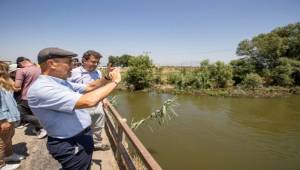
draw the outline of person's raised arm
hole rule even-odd
[[[98,88],[104,85],[109,82],[110,82],[111,78],[110,75],[106,75],[104,76],[100,79],[90,82],[92,83],[87,84],[86,89],[85,87],[85,92],[89,92]],[[107,73],[111,73],[115,68],[111,67],[111,66],[110,64],[107,68]]]
[[[95,80],[97,81],[93,88],[96,88],[92,90],[91,89],[80,97],[75,106],[75,109],[79,109],[91,107],[95,106],[103,99],[109,95],[118,84],[121,80],[120,68],[117,68],[110,72],[111,82],[101,87],[100,85],[98,88],[98,84],[99,86],[101,82],[101,78],[100,80]],[[86,87],[89,88],[91,87]]]
[[[100,79],[96,79],[98,80],[93,81],[86,85],[85,92],[86,93],[94,90],[108,83],[109,82],[111,81],[109,80],[108,80],[103,77]]]

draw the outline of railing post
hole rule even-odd
[[[125,140],[125,137],[127,136],[123,135],[122,142],[122,143],[126,150],[128,148],[128,144]],[[122,121],[125,123],[127,123],[127,119],[123,118]]]
[[[124,143],[125,139],[124,131],[123,130],[121,125],[119,123],[118,125],[117,138],[116,143],[117,141],[116,154],[116,159],[118,162],[122,162],[122,159],[121,154],[122,156],[121,150],[120,148],[123,143]],[[122,119],[122,121],[126,123],[127,120],[126,119]],[[124,166],[123,168],[125,168]]]
[[[110,128],[114,128],[110,131],[112,132],[112,136],[114,136],[114,141],[116,145],[115,156],[116,160],[118,163],[121,170],[125,169],[136,170],[136,168],[131,158],[127,149],[129,144],[125,141],[125,134],[127,138],[139,155],[139,156],[146,167],[147,169],[152,170],[162,170],[162,169],[158,163],[157,163],[149,152],[137,137],[126,123],[127,120],[122,118],[115,108],[109,103],[108,104],[111,115],[115,118],[116,122],[115,127],[111,126],[111,122],[109,122]],[[124,146],[124,144],[127,145],[127,146]]]

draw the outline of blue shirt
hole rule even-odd
[[[100,71],[98,70],[96,70],[89,72],[86,70],[81,66],[79,67],[78,67],[72,70],[72,74],[70,78],[68,80],[74,83],[87,84],[102,77],[102,75]]]
[[[20,114],[17,108],[17,104],[14,98],[13,97],[13,93],[10,91],[5,90],[4,88],[0,87],[0,120],[5,120],[5,119],[9,122],[15,122],[20,120]]]
[[[91,125],[91,118],[88,111],[85,109],[74,109],[76,103],[81,96],[80,92],[81,93],[85,91],[85,86],[80,84],[72,83],[65,80],[50,76],[40,75],[38,79],[33,83],[28,92],[28,103],[32,111],[38,118],[43,126],[47,131],[48,135],[55,138],[59,138],[63,139],[72,137],[78,134]]]

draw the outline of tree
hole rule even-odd
[[[226,65],[224,62],[218,61],[214,64],[209,66],[210,74],[212,80],[213,80],[215,88],[223,88],[231,85],[232,83],[232,78],[233,74],[232,73],[232,69],[231,65]]]
[[[244,40],[240,42],[237,48],[236,54],[240,56],[244,56],[249,57],[254,61],[255,65],[256,72],[260,74],[265,69],[271,69],[275,68],[278,62],[279,58],[286,57],[290,59],[294,59],[299,60],[300,58],[300,23],[294,23],[296,24],[291,24],[284,27],[279,27],[275,29],[269,33],[263,34],[256,36],[250,40]]]
[[[254,73],[250,73],[248,74],[247,74],[245,78],[242,82],[242,83],[245,88],[249,88],[253,90],[256,88],[261,87],[262,87],[263,83],[263,80],[258,74]]]
[[[108,61],[110,63],[114,66],[120,66],[119,59],[119,57],[117,56],[109,56]]]
[[[294,83],[294,85],[300,85],[300,61],[291,59],[288,60],[288,61],[292,68],[292,73],[291,75],[293,79]]]
[[[249,58],[241,58],[243,59],[234,60],[230,62],[231,67],[232,65],[233,73],[233,79],[235,83],[235,84],[239,84],[245,79],[246,75],[250,73],[254,73],[255,71],[255,65],[253,61]]]
[[[150,84],[153,78],[153,72],[152,70],[153,66],[152,62],[149,57],[150,56],[142,55],[141,56],[133,57],[130,58],[128,63],[129,65],[129,67],[126,78],[126,82],[131,85],[133,85],[135,90],[140,90],[150,86]]]
[[[109,56],[109,63],[110,63],[114,66],[128,67],[128,63],[130,59],[130,58],[135,57],[127,54],[125,54],[119,57],[120,56]]]
[[[210,72],[209,68],[210,64],[208,59],[204,60],[200,62],[200,67],[199,71],[196,71],[194,75],[196,79],[195,83],[194,84],[195,87],[197,88],[206,89],[211,87],[212,85],[212,83],[210,77]]]
[[[254,49],[253,45],[251,41],[247,39],[246,39],[242,41],[238,44],[238,47],[236,53],[237,55],[242,56],[252,56],[254,53]]]
[[[288,86],[292,85],[293,81],[291,76],[292,74],[292,68],[287,58],[280,58],[278,65],[272,70],[272,73],[273,83],[277,85],[284,86]]]

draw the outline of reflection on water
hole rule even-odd
[[[146,125],[136,131],[138,136],[164,169],[176,170],[183,169],[252,169],[300,169],[300,96],[294,96],[282,98],[263,99],[251,98],[231,98],[199,96],[179,95],[177,101],[179,105],[175,111],[180,115],[174,120],[170,121],[162,128],[154,124],[150,124],[151,130]],[[174,96],[168,94],[146,93],[140,92],[136,93],[118,92],[119,100],[118,109],[130,122],[132,118],[138,120],[145,117],[159,107],[165,100]]]

